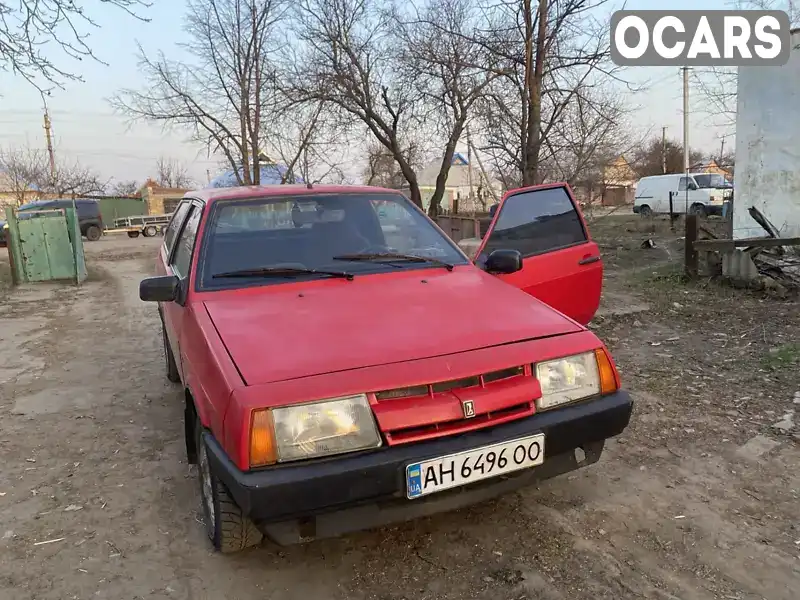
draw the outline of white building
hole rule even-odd
[[[480,212],[486,211],[495,201],[489,187],[493,188],[495,196],[499,199],[504,192],[502,184],[494,179],[487,181],[478,165],[474,164],[471,169],[472,185],[472,201],[470,201],[470,169],[468,159],[464,154],[456,152],[453,157],[445,186],[445,190],[440,206],[443,211],[452,212],[454,208],[456,199],[458,203],[458,212],[463,213],[469,212],[474,210]],[[418,182],[421,194],[423,206],[427,210],[436,187],[436,180],[439,174],[441,166],[441,158],[436,158],[418,174]]]
[[[735,239],[764,236],[765,232],[749,215],[748,209],[755,206],[778,229],[782,237],[800,237],[800,29],[792,30],[792,49],[789,63],[780,67],[739,67],[736,133],[736,168],[734,182],[733,235]]]

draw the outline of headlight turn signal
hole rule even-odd
[[[542,396],[537,402],[537,410],[543,410],[552,408],[601,394],[610,394],[618,390],[618,380],[611,359],[602,347],[593,351],[535,364],[535,374],[541,385]]]
[[[338,454],[379,447],[382,442],[369,402],[365,393],[351,396],[257,411],[253,411],[250,439],[250,466],[255,467],[284,462]]]
[[[250,467],[256,467],[265,466],[277,462],[277,450],[274,433],[274,426],[271,412],[267,409],[254,411],[252,415],[250,433]]]

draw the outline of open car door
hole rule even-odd
[[[475,264],[483,269],[489,255],[496,250],[518,250],[522,256],[522,269],[514,273],[495,275],[504,281],[532,295],[583,325],[592,319],[599,305],[602,287],[603,267],[597,244],[591,240],[586,224],[568,185],[561,183],[512,190],[503,197],[476,255]]]

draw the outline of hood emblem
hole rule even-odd
[[[474,402],[470,400],[462,401],[462,409],[464,418],[470,418],[475,417],[476,413],[475,414]]]

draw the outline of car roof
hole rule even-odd
[[[187,192],[183,197],[198,199],[209,203],[219,200],[252,199],[289,195],[296,196],[300,195],[341,194],[385,193],[400,194],[401,191],[378,187],[357,185],[316,185],[312,186],[291,184],[274,185],[244,186],[237,187],[204,189]]]

